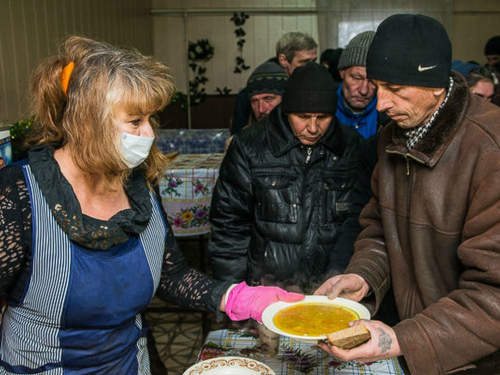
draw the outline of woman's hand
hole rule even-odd
[[[332,345],[326,341],[319,342],[318,345],[321,349],[344,361],[354,361],[364,363],[374,362],[379,360],[402,355],[402,353],[396,336],[394,330],[390,327],[379,321],[359,320],[352,323],[351,325],[363,324],[369,330],[371,335],[371,339],[365,343],[357,347],[350,349],[342,349]]]
[[[258,322],[262,322],[262,313],[266,307],[275,302],[281,301],[290,302],[295,302],[304,299],[303,294],[289,292],[277,287],[271,287],[265,286],[251,287],[244,282],[230,288],[226,293],[228,294],[227,302],[221,311],[225,311],[231,320],[236,321],[252,318]]]
[[[314,295],[327,295],[331,299],[338,297],[341,297],[353,300],[358,302],[368,294],[370,288],[368,284],[361,276],[354,274],[346,274],[344,275],[338,275],[329,279],[318,288],[314,293]]]

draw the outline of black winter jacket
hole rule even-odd
[[[223,280],[245,280],[250,284],[299,285],[302,290],[307,286],[312,290],[311,279],[323,281],[321,277],[327,271],[329,255],[335,243],[339,227],[345,219],[351,202],[351,190],[357,177],[358,149],[363,139],[357,132],[340,123],[334,118],[325,135],[314,146],[305,146],[293,135],[287,118],[277,106],[267,118],[238,134],[231,144],[222,164],[212,201],[210,216],[212,228],[209,250],[214,277]]]

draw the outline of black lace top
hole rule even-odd
[[[105,251],[142,232],[146,227],[151,216],[152,210],[148,187],[140,170],[134,170],[126,189],[132,209],[120,211],[108,221],[97,220],[82,214],[79,203],[70,184],[61,173],[58,165],[53,157],[53,151],[44,147],[37,147],[29,152],[29,163],[33,173],[58,223],[72,241],[89,248]],[[15,303],[21,299],[29,274],[32,245],[32,233],[31,208],[27,185],[21,168],[17,166],[10,166],[0,170],[0,298]],[[166,214],[162,208],[162,213],[167,226],[168,234],[166,238],[164,259],[157,296],[166,301],[189,307],[217,312],[221,298],[229,284],[216,281],[200,272],[189,267],[177,244],[167,220]]]

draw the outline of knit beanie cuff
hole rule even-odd
[[[284,69],[277,63],[269,61],[258,66],[251,74],[247,82],[247,91],[249,100],[253,96],[258,94],[269,93],[280,95],[282,95],[286,87],[288,77]]]
[[[286,114],[293,113],[327,113],[334,114],[336,111],[336,95],[334,90],[329,91],[305,91],[291,95],[286,93],[284,94],[282,108],[282,112]]]
[[[283,113],[335,113],[336,109],[336,94],[335,85],[332,77],[326,68],[316,63],[310,63],[305,66],[296,67],[289,79],[285,93],[283,94],[281,107]]]
[[[366,31],[355,36],[348,44],[342,53],[340,57],[338,65],[338,69],[342,69],[347,68],[353,66],[359,66],[366,67],[366,57],[371,43],[375,34],[375,31]]]

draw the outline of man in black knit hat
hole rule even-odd
[[[498,70],[498,66],[500,62],[500,35],[496,36],[490,38],[485,45],[484,54],[487,60],[487,64],[490,69],[494,70]]]
[[[367,362],[399,355],[406,374],[425,375],[454,373],[465,374],[500,374],[500,366],[500,162],[500,109],[471,94],[463,77],[451,71],[451,44],[445,29],[438,21],[424,15],[398,14],[385,19],[378,28],[367,55],[367,74],[377,87],[377,109],[385,112],[393,120],[382,129],[378,146],[378,163],[372,177],[373,197],[360,214],[360,223],[363,229],[357,239],[353,256],[344,274],[331,278],[317,290],[316,294],[345,297],[364,303],[375,312],[391,283],[401,322],[391,327],[379,321],[364,321],[353,324],[364,324],[371,333],[371,340],[349,351],[321,343],[322,348],[341,359]]]
[[[297,67],[288,81],[281,103],[263,120],[256,123],[236,135],[231,144],[223,161],[211,204],[210,215],[212,230],[208,248],[214,277],[222,280],[245,281],[250,285],[280,285],[285,288],[294,288],[311,292],[325,279],[320,277],[327,271],[329,253],[337,237],[339,228],[346,216],[351,200],[350,192],[356,178],[358,151],[362,138],[357,132],[340,123],[334,118],[336,98],[333,79],[325,67],[315,63],[311,63],[303,67]],[[314,279],[317,285],[311,285]]]
[[[486,66],[490,69],[493,75],[493,80],[495,91],[492,102],[498,106],[500,106],[500,35],[489,38],[487,42],[484,49],[484,54],[487,60]]]

